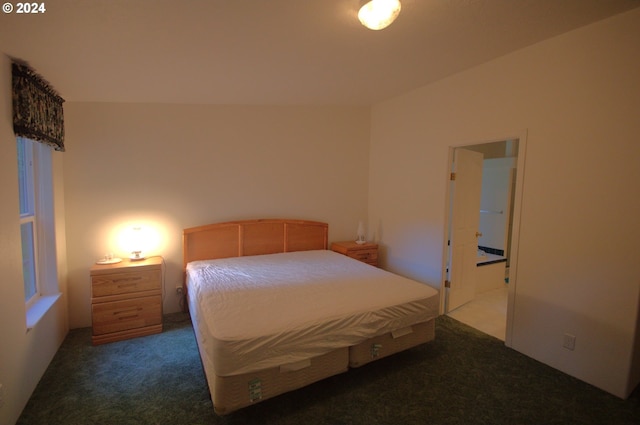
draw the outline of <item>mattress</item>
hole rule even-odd
[[[187,266],[188,300],[205,370],[218,376],[233,376],[275,367],[294,370],[307,367],[311,359],[338,349],[359,344],[368,339],[431,320],[437,316],[439,299],[437,291],[427,285],[376,268],[331,251],[317,250],[190,262]]]

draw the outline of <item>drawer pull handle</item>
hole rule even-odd
[[[115,283],[120,284],[123,282],[126,284],[135,284],[140,281],[143,280],[143,276],[127,276],[129,277],[125,277],[118,279],[113,279],[114,284]]]
[[[128,283],[118,284],[117,286],[118,288],[133,287],[137,285],[137,283],[133,282],[132,283]]]
[[[140,315],[137,313],[143,309],[139,307],[137,308],[130,309],[119,311],[113,312],[114,316],[118,316],[118,320],[123,320],[131,318],[137,317]],[[120,316],[124,314],[128,314],[125,316]]]

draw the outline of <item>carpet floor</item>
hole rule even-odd
[[[179,313],[165,316],[163,333],[99,346],[91,346],[91,329],[77,329],[70,332],[34,392],[17,423],[21,425],[165,425],[232,424],[255,425],[436,424],[440,425],[509,424],[599,424],[640,425],[640,395],[638,389],[628,400],[622,400],[507,348],[504,343],[446,316],[437,318],[435,341],[375,362],[221,417],[214,413],[189,317]]]

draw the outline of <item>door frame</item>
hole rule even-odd
[[[445,281],[447,277],[447,269],[449,258],[449,249],[448,245],[451,207],[451,188],[450,179],[455,149],[475,145],[500,142],[507,140],[518,140],[518,154],[516,164],[516,174],[515,191],[513,199],[513,216],[511,242],[511,247],[508,255],[510,263],[509,274],[508,301],[506,323],[505,345],[511,348],[513,337],[513,322],[516,300],[520,229],[526,158],[527,131],[526,129],[514,135],[467,143],[463,143],[449,146],[446,180],[444,226],[442,265],[442,278],[440,296],[440,313],[445,314],[445,298],[446,294]]]

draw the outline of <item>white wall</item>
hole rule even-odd
[[[54,205],[56,217],[56,230],[61,236],[57,239],[58,253],[58,279],[62,297],[58,300],[33,329],[27,332],[22,273],[22,261],[19,219],[18,182],[16,139],[12,129],[11,62],[6,56],[0,55],[0,200],[0,268],[2,275],[0,282],[0,382],[3,386],[4,396],[4,404],[0,408],[0,424],[11,424],[15,422],[68,331],[66,300],[66,271],[64,245],[64,206],[62,202],[62,157],[64,153],[53,153],[54,190]]]
[[[162,244],[148,254],[161,254],[166,260],[164,312],[178,311],[175,286],[182,283],[182,229],[227,220],[262,218],[297,218],[329,222],[329,241],[355,238],[358,222],[367,218],[368,150],[370,123],[370,109],[361,107],[220,106],[87,103],[68,103],[65,109],[66,128],[65,179],[69,281],[70,292],[69,309],[71,327],[90,326],[90,291],[88,270],[95,260],[110,252],[120,256],[128,255],[114,242],[116,232],[128,223],[143,222],[160,229]]]
[[[527,150],[513,325],[512,348],[621,397],[627,396],[640,379],[640,355],[636,347],[640,272],[638,245],[640,238],[640,146],[638,142],[640,101],[640,10],[635,10],[535,45],[374,106],[372,113],[369,217],[386,252],[383,262],[388,268],[439,287],[443,279],[441,267],[445,217],[445,195],[449,146],[510,138],[527,131]],[[565,331],[577,336],[575,352],[561,348]]]
[[[509,216],[510,198],[510,179],[511,171],[516,165],[515,158],[493,158],[483,160],[482,191],[480,210],[481,209],[479,225],[479,231],[483,234],[478,240],[478,245],[506,251],[507,221]]]

